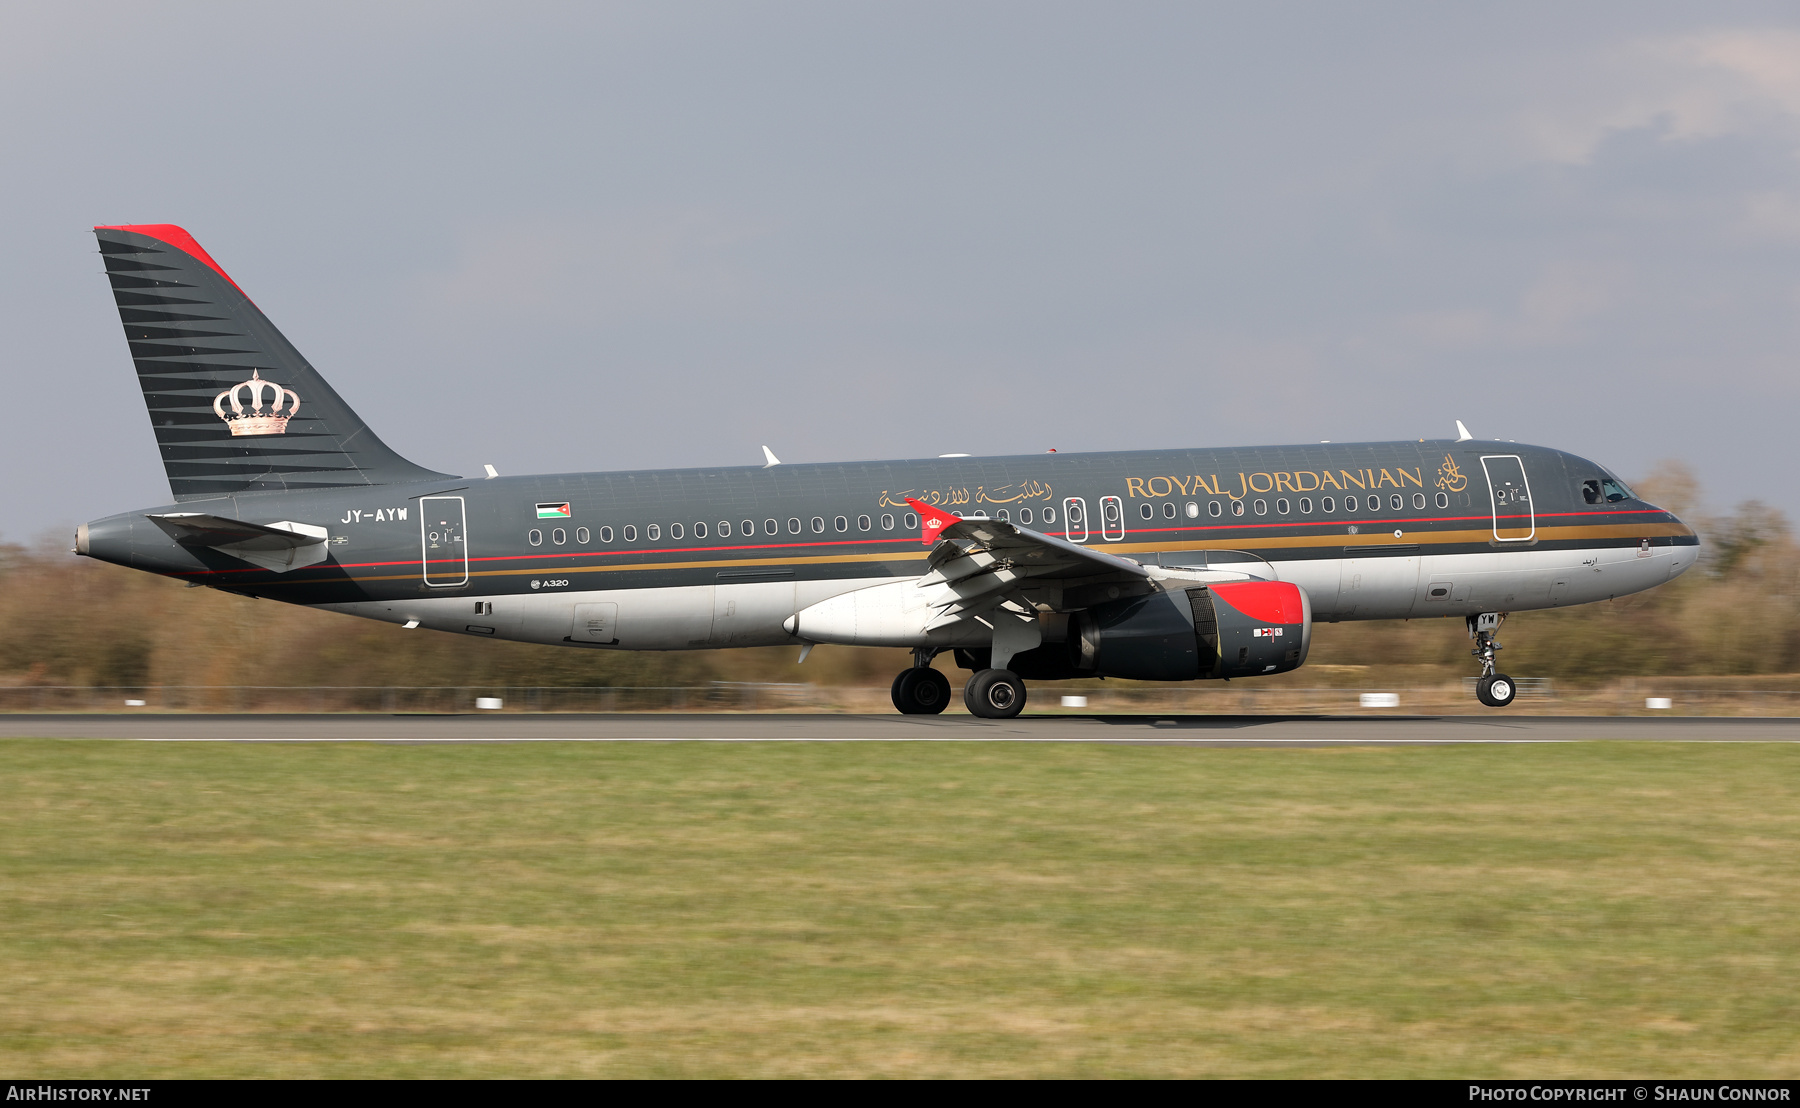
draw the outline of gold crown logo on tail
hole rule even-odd
[[[252,377],[221,392],[215,398],[213,409],[227,424],[233,436],[255,436],[285,433],[288,421],[297,413],[300,403],[297,394],[274,382],[261,379],[259,371],[253,370]],[[269,395],[269,405],[264,407],[265,389]],[[224,410],[227,401],[233,411],[229,414]],[[240,400],[240,390],[245,395]]]

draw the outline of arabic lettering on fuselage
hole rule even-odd
[[[953,507],[971,504],[1009,504],[1027,500],[1047,500],[1052,498],[1054,489],[1049,485],[1033,479],[988,490],[985,486],[919,490],[908,490],[897,492],[883,490],[879,498],[879,505],[888,507],[907,508],[909,499],[935,506]]]
[[[1377,469],[1263,472],[1236,474],[1235,480],[1214,475],[1127,477],[1126,484],[1129,497],[1155,498],[1202,493],[1239,499],[1250,493],[1289,492],[1302,493],[1320,490],[1366,490],[1386,487],[1405,488],[1410,484],[1423,489],[1422,471],[1396,467]]]

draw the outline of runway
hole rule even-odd
[[[41,738],[225,742],[372,742],[395,743],[700,741],[705,742],[1052,742],[1224,746],[1426,745],[1606,741],[1716,742],[1800,742],[1800,718],[1706,717],[1434,716],[1272,716],[1118,715],[1024,717],[995,722],[961,715],[907,717],[896,715],[790,714],[118,714],[0,714],[0,738]]]

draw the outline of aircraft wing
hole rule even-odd
[[[1139,563],[1003,521],[987,519],[960,519],[941,509],[911,499],[907,501],[921,517],[921,541],[933,545],[924,574],[915,584],[932,595],[930,604],[940,611],[927,630],[984,614],[1010,601],[1013,609],[1028,612],[1047,607],[1061,609],[1060,597],[1071,587],[1098,586],[1143,587],[1152,574]],[[1042,594],[1058,598],[1046,604]],[[1047,595],[1043,586],[1053,586]]]
[[[185,545],[211,548],[251,564],[279,573],[320,562],[327,557],[328,529],[319,526],[285,521],[265,525],[202,513],[168,513],[147,515],[148,519],[172,538]]]

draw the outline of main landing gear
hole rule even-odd
[[[902,714],[915,715],[937,714],[943,712],[950,701],[951,691],[949,680],[929,664],[937,652],[934,648],[914,648],[915,667],[903,671],[895,680],[892,687],[893,704]],[[1008,719],[1019,715],[1026,703],[1027,695],[1024,682],[1009,670],[991,668],[978,671],[969,679],[964,689],[964,704],[973,716],[991,719]]]
[[[966,683],[964,691],[965,704],[970,713],[978,717],[993,719],[1009,719],[1019,715],[1026,703],[1027,695],[1024,682],[1010,670],[990,668],[978,671]]]
[[[1476,648],[1470,652],[1481,662],[1482,672],[1476,684],[1477,699],[1488,707],[1505,707],[1514,700],[1517,690],[1514,681],[1508,676],[1496,672],[1496,654],[1502,647],[1494,637],[1505,617],[1505,613],[1485,613],[1466,618],[1470,637],[1476,641]]]
[[[892,699],[895,706],[902,714],[919,715],[937,714],[943,712],[950,702],[951,691],[948,679],[929,665],[936,651],[930,648],[914,648],[915,666],[899,673],[892,687]]]

